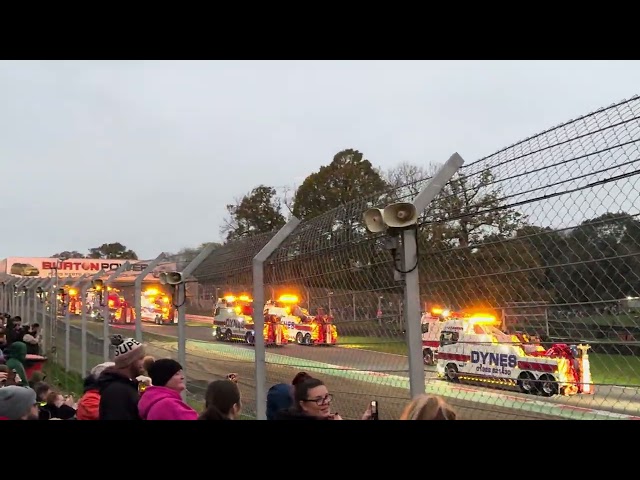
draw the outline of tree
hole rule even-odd
[[[183,248],[174,254],[167,255],[167,260],[176,262],[177,264],[178,270],[182,270],[205,248],[210,245],[215,245],[216,248],[220,248],[221,244],[217,242],[206,242],[201,244],[197,247],[187,247]]]
[[[79,253],[78,251],[72,250],[74,251],[65,251],[52,255],[52,258],[86,258],[85,254]]]
[[[494,181],[494,177],[490,169],[471,176],[459,173],[447,183],[440,194],[435,198],[422,222],[419,236],[422,259],[420,266],[423,278],[427,278],[427,291],[440,301],[461,306],[470,306],[482,304],[503,304],[507,302],[540,299],[541,291],[539,273],[536,269],[540,264],[540,256],[530,244],[516,239],[516,233],[527,224],[523,215],[507,205],[501,190]]]
[[[385,179],[387,184],[395,191],[394,195],[398,200],[411,201],[420,193],[424,183],[423,181],[431,177],[437,171],[438,165],[430,165],[426,167],[411,164],[407,162],[403,162],[397,166],[389,169],[385,173]]]
[[[229,216],[220,232],[226,235],[226,240],[230,241],[276,230],[282,227],[286,222],[282,212],[282,202],[278,197],[275,188],[263,185],[259,185],[241,199],[237,200],[235,204],[226,205]]]
[[[352,201],[369,197],[388,189],[388,185],[369,160],[365,159],[363,153],[353,149],[347,149],[337,153],[330,164],[322,167],[316,172],[308,176],[296,191],[293,202],[293,214],[300,219],[308,220]]]
[[[640,250],[640,223],[637,219],[625,212],[609,212],[597,217],[583,222],[564,237],[564,255],[554,270],[552,281],[557,303],[588,303],[619,300],[628,296],[637,296],[640,291],[640,261],[638,257]]]
[[[137,260],[138,256],[134,251],[129,249],[124,245],[116,241],[115,243],[103,244],[101,246],[89,249],[89,254],[86,258],[103,259],[118,259]]]

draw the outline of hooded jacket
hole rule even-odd
[[[100,394],[99,411],[99,420],[141,420],[138,411],[138,402],[140,398],[138,391],[137,382],[114,370],[106,369],[100,376],[97,382]]]
[[[151,386],[146,388],[140,399],[138,406],[140,417],[144,420],[198,420],[198,413],[183,401],[180,394],[176,391],[166,387],[160,386]]]
[[[29,386],[26,372],[24,368],[24,364],[26,360],[27,348],[26,344],[22,342],[14,342],[5,349],[6,362],[6,366],[15,371],[19,375],[21,382],[16,384],[24,387]]]
[[[293,406],[293,389],[292,385],[286,384],[276,384],[270,388],[267,394],[267,398],[266,415],[268,420],[275,420],[279,412],[289,409]]]
[[[82,396],[79,400],[77,406],[76,418],[79,420],[99,420],[99,414],[100,394],[97,380],[94,375],[89,375],[84,380],[84,392]]]

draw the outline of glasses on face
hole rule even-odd
[[[317,398],[309,399],[304,400],[308,402],[313,402],[320,406],[324,404],[329,404],[331,403],[333,399],[333,395],[331,394],[327,394],[326,396]]]

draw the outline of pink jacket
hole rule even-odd
[[[162,386],[151,386],[146,388],[139,401],[138,406],[139,414],[143,420],[197,420],[199,414],[188,405],[182,401],[181,395],[176,391]]]

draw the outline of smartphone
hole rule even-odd
[[[371,414],[371,420],[379,420],[378,411],[378,403],[376,400],[372,400],[370,404]]]

